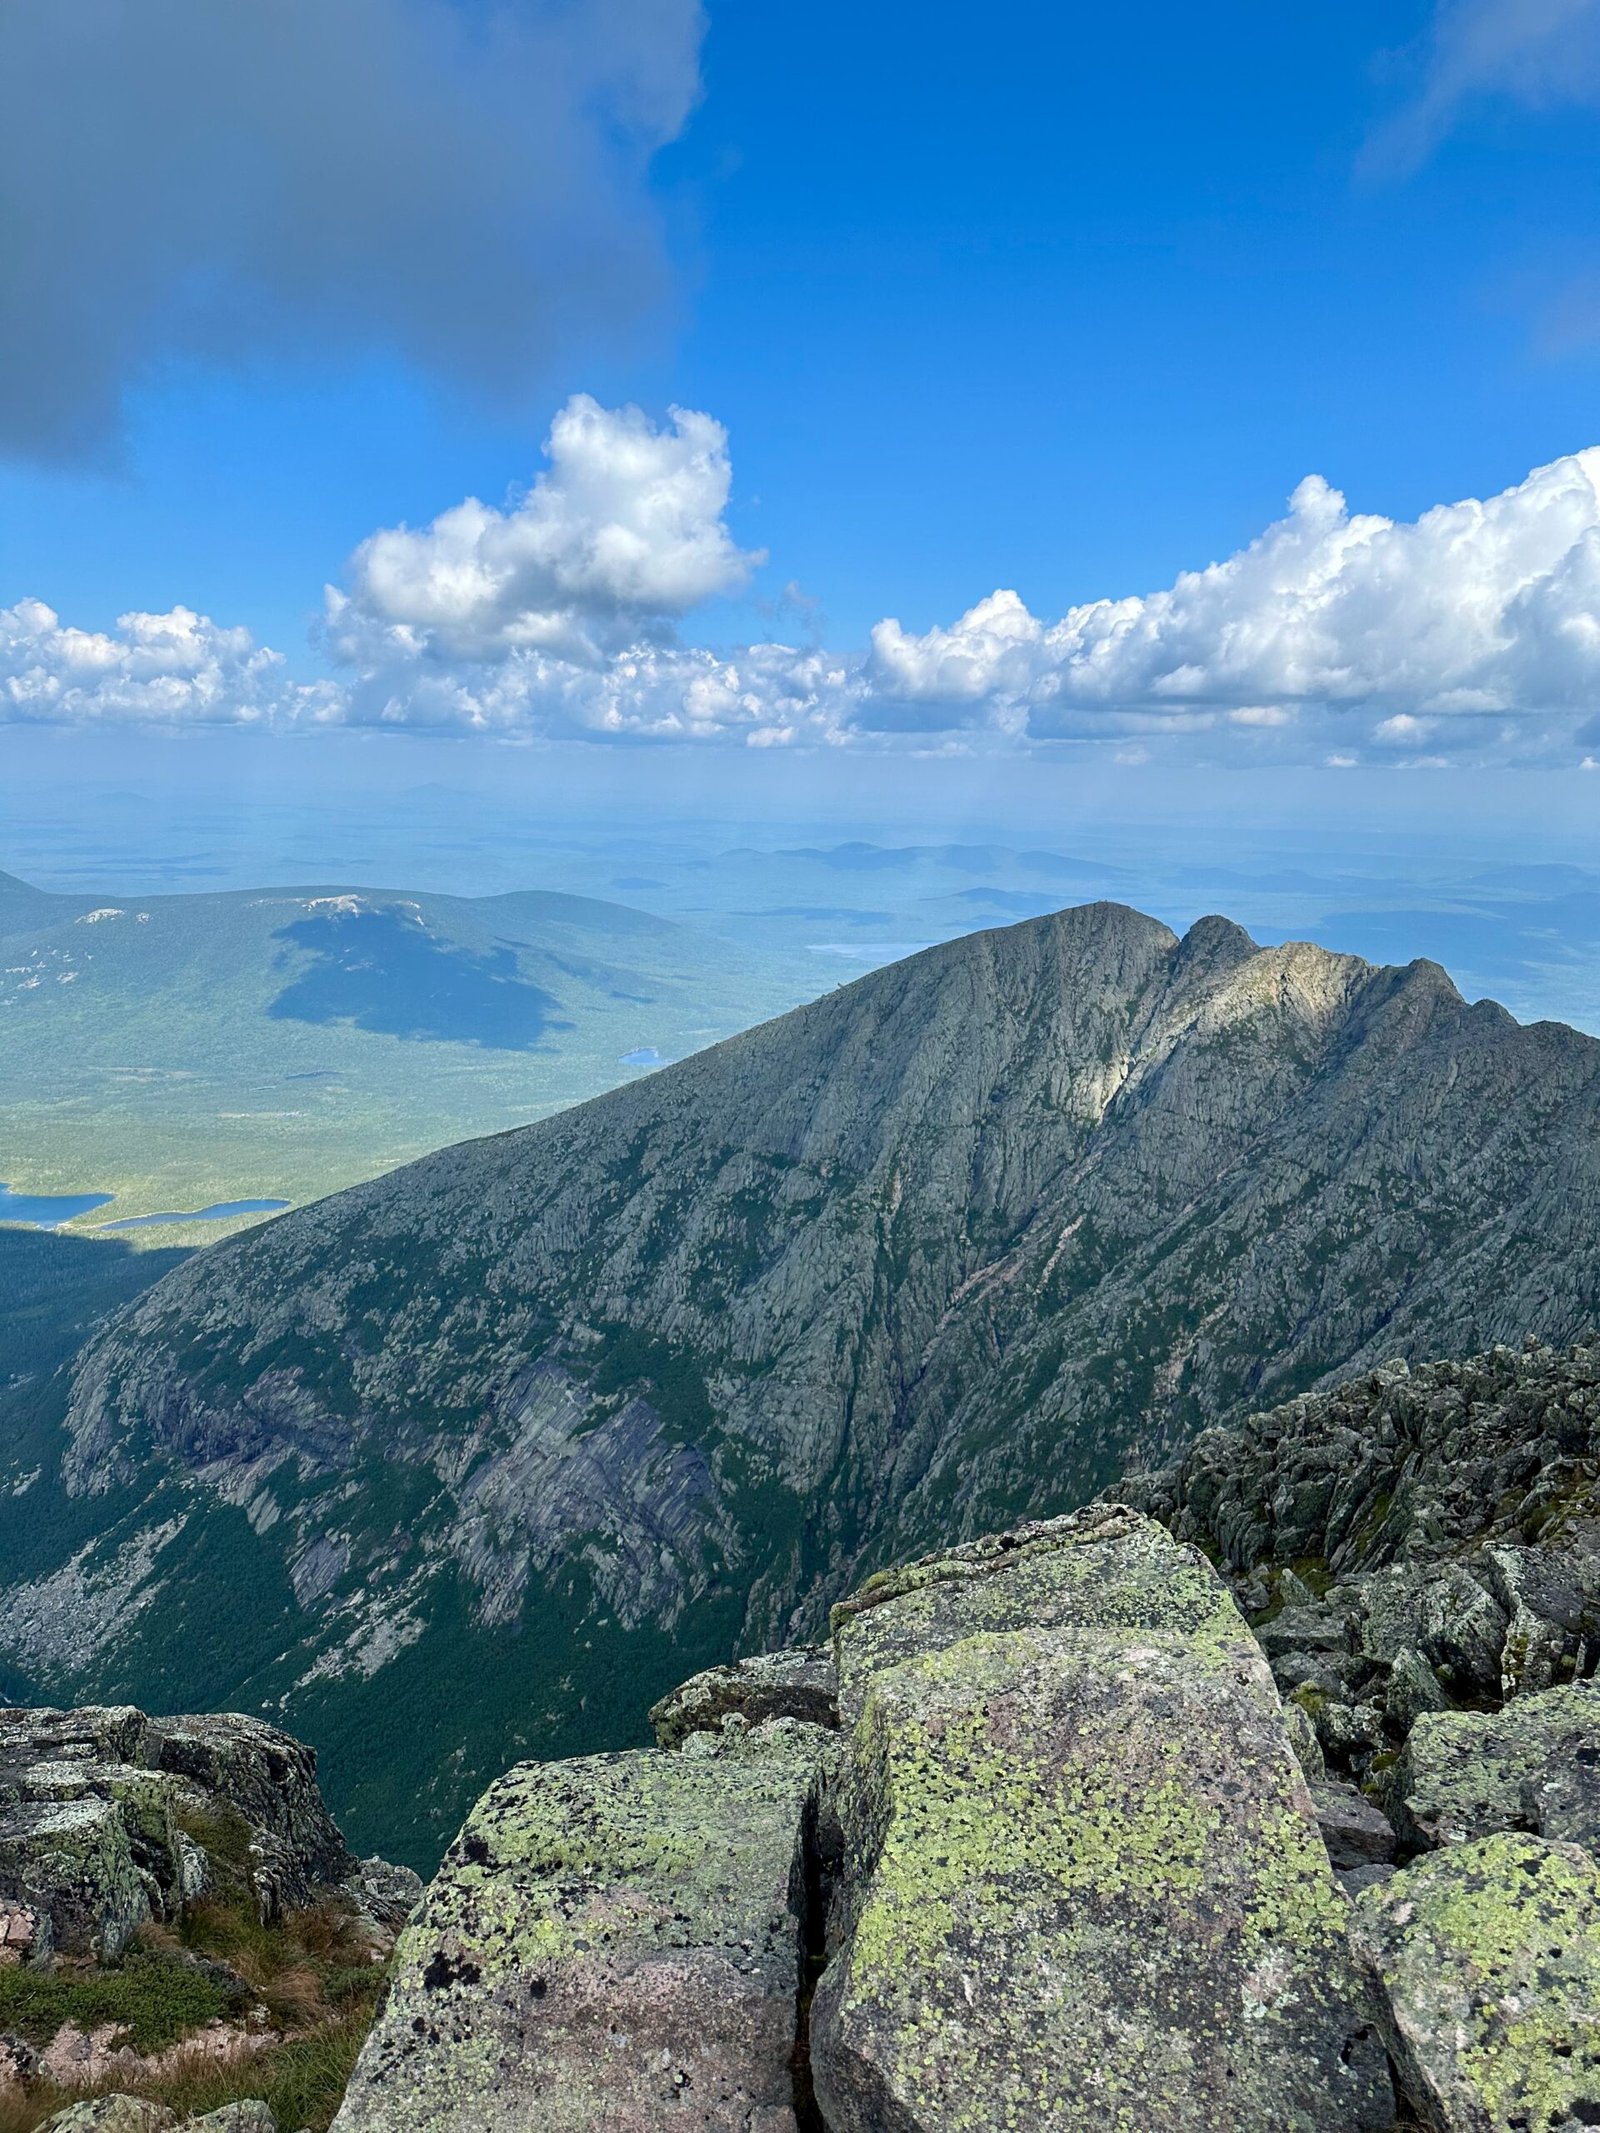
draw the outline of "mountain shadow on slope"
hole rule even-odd
[[[522,1051],[534,1049],[550,1031],[571,1026],[557,1019],[559,1003],[552,994],[522,976],[512,948],[498,944],[478,953],[440,940],[412,913],[392,907],[362,907],[312,913],[275,933],[288,955],[296,951],[310,958],[268,1007],[271,1017],[315,1024],[348,1023],[363,1030],[409,1039],[465,1043],[488,1049]]]

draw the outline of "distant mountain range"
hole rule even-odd
[[[77,1365],[67,1430],[38,1402],[0,1454],[0,1656],[44,1694],[268,1709],[324,1748],[329,1796],[361,1845],[379,1830],[425,1865],[486,1779],[521,1751],[558,1756],[632,1738],[640,1709],[695,1665],[814,1633],[828,1603],[877,1563],[1085,1500],[1127,1464],[1171,1451],[1201,1427],[1395,1356],[1463,1355],[1532,1330],[1564,1343],[1600,1318],[1600,1041],[1463,1001],[1437,965],[1382,968],[1301,944],[1265,950],[1220,917],[1182,937],[1132,909],[1099,903],[933,948],[656,1074],[526,1129],[448,1149],[185,1260],[88,1346]]]
[[[546,891],[473,898],[329,885],[149,897],[54,895],[0,873],[0,1180],[32,1192],[117,1194],[93,1221],[190,1210],[240,1198],[309,1199],[467,1135],[535,1118],[630,1078],[629,1054],[678,1058],[807,995],[790,963],[616,903]]]

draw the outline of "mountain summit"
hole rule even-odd
[[[1463,1001],[1437,965],[1379,968],[1300,943],[1266,950],[1221,917],[1183,936],[1126,907],[1098,903],[931,949],[637,1083],[523,1130],[449,1149],[212,1249],[167,1275],[83,1354],[67,1426],[22,1448],[41,1481],[0,1520],[0,1560],[24,1504],[45,1521],[7,1598],[0,1653],[49,1690],[267,1706],[364,1777],[337,1806],[357,1834],[410,1816],[411,1855],[425,1862],[483,1782],[519,1750],[570,1754],[626,1738],[636,1711],[692,1665],[812,1634],[827,1604],[878,1562],[1085,1500],[1129,1463],[1176,1449],[1200,1426],[1396,1355],[1465,1353],[1531,1329],[1566,1342],[1600,1316],[1600,1042]],[[224,1664],[213,1621],[219,1607],[245,1622]]]

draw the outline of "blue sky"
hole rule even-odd
[[[446,0],[351,0],[344,42],[271,54],[196,40],[197,0],[57,0],[43,33],[0,0],[0,77],[12,107],[0,200],[22,225],[0,477],[0,609],[41,601],[0,645],[0,692],[15,719],[81,727],[374,722],[505,737],[1020,752],[1094,748],[1120,759],[1573,765],[1600,751],[1600,654],[1586,645],[1600,579],[1600,463],[1571,457],[1600,438],[1600,32],[1594,0],[1487,0],[1332,8],[770,6],[735,0],[601,0],[500,9],[505,45],[484,59],[494,9]],[[1153,593],[1262,539],[1308,474],[1400,525],[1372,542],[1315,491],[1258,566],[1132,620],[1078,611]],[[593,399],[537,509],[386,551],[371,539],[480,497],[494,514],[546,467],[540,447],[574,394]],[[183,607],[210,621],[129,642],[116,617]],[[1505,495],[1497,517],[1407,532],[1432,506]],[[618,491],[633,464],[675,489],[663,523]],[[642,578],[593,566],[615,526],[646,555]],[[501,576],[468,615],[440,589],[465,567]],[[30,139],[38,73],[76,91]],[[97,74],[80,64],[111,22],[129,41]],[[702,412],[720,432],[686,442],[670,408]],[[171,101],[139,123],[141,68]],[[266,0],[237,0],[243,45]],[[272,11],[322,37],[301,0]]]

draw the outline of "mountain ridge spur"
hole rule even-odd
[[[1206,1424],[1401,1354],[1466,1353],[1530,1332],[1569,1342],[1600,1316],[1600,1044],[1554,1023],[1522,1027],[1492,1002],[1468,1006],[1436,964],[1382,968],[1301,943],[1263,950],[1227,919],[1204,918],[1183,937],[1122,905],[1089,905],[930,949],[642,1081],[516,1132],[447,1150],[214,1249],[160,1281],[84,1352],[74,1382],[68,1436],[34,1446],[64,1530],[97,1523],[69,1590],[116,1582],[119,1620],[91,1653],[63,1663],[64,1545],[13,1586],[10,1659],[52,1692],[145,1694],[223,1578],[249,1593],[260,1630],[214,1698],[268,1709],[366,1773],[339,1807],[359,1832],[407,1812],[419,1861],[510,1752],[569,1753],[604,1744],[689,1664],[805,1638],[859,1575],[922,1546],[1082,1503],[1130,1462],[1166,1456]]]

